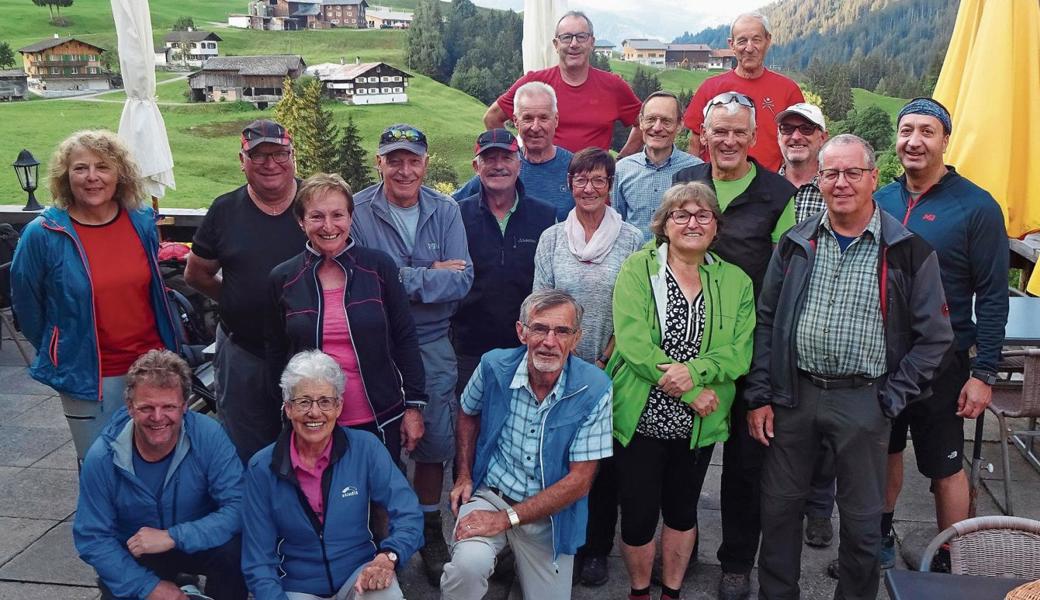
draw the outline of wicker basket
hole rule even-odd
[[[1006,595],[1005,600],[1040,600],[1040,579],[1020,586],[1012,590]]]

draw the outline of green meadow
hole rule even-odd
[[[156,91],[175,162],[176,190],[170,190],[161,204],[173,207],[205,207],[216,196],[242,182],[237,157],[238,133],[249,121],[272,115],[272,110],[260,111],[236,103],[186,104],[186,73],[159,71]],[[221,54],[301,54],[309,65],[324,62],[384,61],[403,68],[404,32],[387,30],[260,31],[225,28],[226,14],[246,12],[245,0],[151,0],[151,11],[155,41],[159,41],[178,17],[191,16],[198,27],[212,30],[222,37]],[[482,117],[486,107],[476,99],[421,75],[410,80],[408,104],[367,106],[328,105],[340,127],[353,115],[371,158],[377,137],[386,124],[408,121],[424,130],[430,139],[431,152],[448,160],[462,179],[469,178],[472,141],[483,128]],[[117,129],[126,94],[119,90],[86,99],[39,100],[0,104],[0,121],[6,125],[5,135],[0,137],[0,163],[11,164],[21,149],[29,149],[41,163],[42,173],[55,146],[72,132],[87,128]],[[116,39],[109,0],[78,0],[61,12],[71,23],[62,29],[48,24],[48,11],[25,0],[9,3],[0,22],[0,41],[8,41],[14,50],[52,35],[75,36],[105,48],[116,49]],[[713,72],[669,69],[657,72],[664,87],[669,90],[694,89]],[[0,203],[21,204],[25,198],[11,168],[0,169]],[[857,106],[878,104],[894,115],[902,101],[854,89]],[[630,79],[634,75],[636,64],[612,60],[612,70]],[[375,4],[414,9],[415,0],[374,0]],[[44,188],[39,194],[42,199],[48,196]]]

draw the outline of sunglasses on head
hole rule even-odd
[[[735,102],[743,106],[754,109],[754,104],[748,96],[737,92],[725,92],[715,96],[708,102],[703,111],[705,116],[711,107],[718,105],[725,105]]]
[[[407,141],[419,143],[426,143],[426,136],[420,131],[414,128],[396,128],[387,130],[380,136],[380,144],[390,143],[400,141]]]

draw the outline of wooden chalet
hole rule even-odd
[[[285,78],[297,79],[304,72],[306,65],[300,55],[266,55],[262,56],[230,56],[209,58],[203,65],[201,70],[189,75],[188,82],[191,93],[191,100],[201,102],[238,101],[250,102],[261,109],[279,101],[283,94],[283,83]]]

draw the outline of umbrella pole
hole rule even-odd
[[[160,226],[159,209],[159,199],[155,196],[151,196],[152,204],[153,211],[155,216],[155,223],[157,231],[158,238],[160,242],[163,241],[162,235],[162,231]]]
[[[968,518],[976,517],[978,488],[981,482],[982,460],[982,445],[983,439],[985,410],[980,413],[976,419],[971,467],[969,479],[969,511]]]

